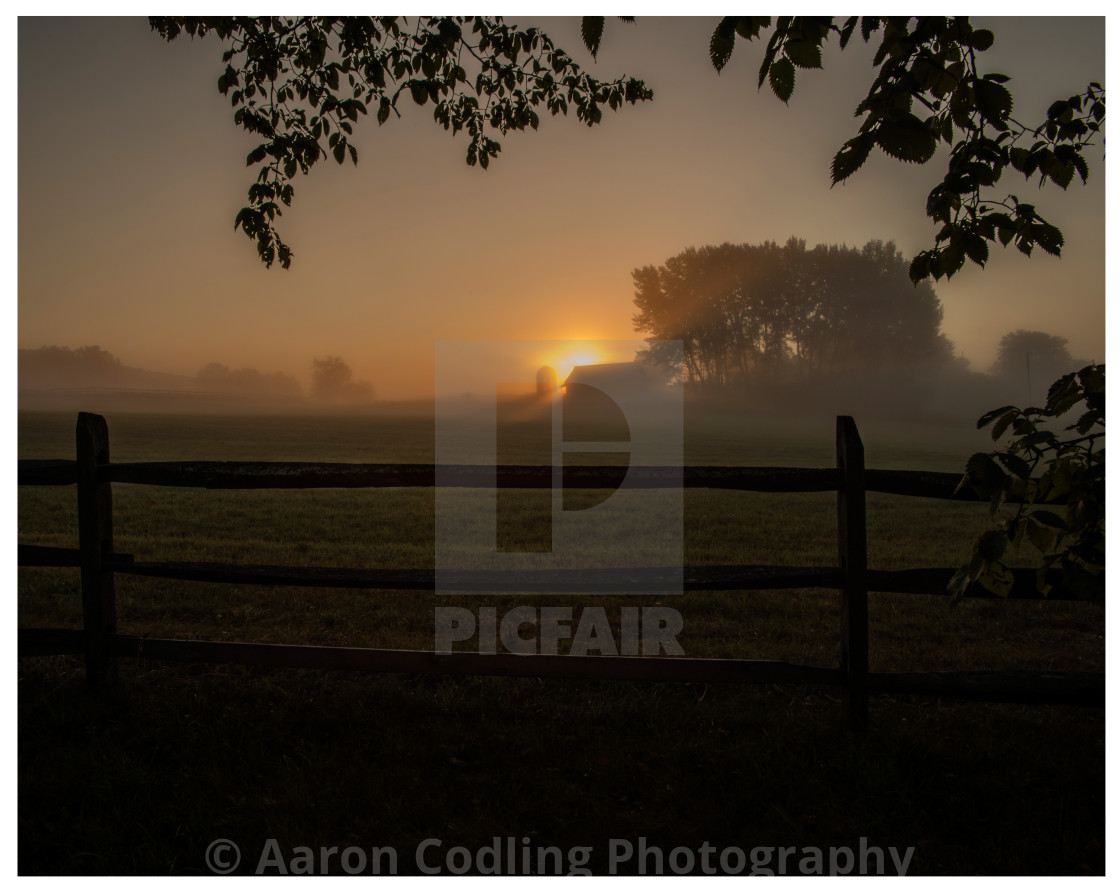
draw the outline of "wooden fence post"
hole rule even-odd
[[[115,584],[112,571],[105,569],[104,559],[113,549],[111,484],[98,481],[97,466],[109,463],[109,442],[107,424],[104,418],[96,414],[79,413],[76,430],[77,490],[84,641],[88,684],[96,689],[115,678],[116,665],[108,650],[109,642],[116,632]]]
[[[868,671],[868,615],[866,505],[864,448],[853,418],[840,415],[837,419],[837,466],[840,476],[838,503],[839,562],[844,578],[842,598],[841,671],[844,677],[843,707],[846,721],[853,730],[859,733],[866,731],[868,723],[867,675]]]

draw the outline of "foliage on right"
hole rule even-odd
[[[949,588],[958,599],[973,582],[991,593],[1007,597],[1014,584],[1014,576],[1004,559],[1027,541],[1043,554],[1037,577],[1037,590],[1047,596],[1055,588],[1081,599],[1104,602],[1105,570],[1105,373],[1104,364],[1091,364],[1056,381],[1049,389],[1045,407],[1006,406],[986,413],[977,421],[978,429],[991,425],[993,441],[1009,430],[1014,437],[999,451],[972,455],[961,483],[989,501],[994,527],[983,533],[975,544],[970,562],[956,573]],[[1058,421],[1077,412],[1073,422],[1058,429]]]
[[[921,164],[931,161],[942,143],[951,150],[945,175],[927,196],[926,215],[939,226],[933,247],[918,253],[909,267],[912,280],[953,276],[969,260],[983,268],[989,257],[989,243],[1013,244],[1028,257],[1035,247],[1059,256],[1065,240],[1059,228],[1041,216],[1034,205],[1011,193],[992,192],[1008,170],[1066,189],[1076,177],[1085,184],[1090,170],[1083,151],[1101,135],[1106,113],[1104,87],[1094,80],[1078,94],[1052,102],[1042,123],[1024,123],[1013,115],[1014,100],[1005,74],[982,72],[977,56],[996,42],[992,31],[972,26],[967,17],[848,17],[840,24],[830,17],[725,16],[710,41],[710,59],[718,71],[730,60],[737,37],[752,41],[770,31],[758,77],[758,87],[767,82],[781,102],[790,102],[798,70],[822,69],[822,46],[835,33],[843,50],[857,32],[866,44],[877,34],[881,38],[873,61],[878,73],[855,113],[863,118],[857,134],[846,141],[832,159],[832,184],[843,182],[862,167],[874,148],[902,162]]]

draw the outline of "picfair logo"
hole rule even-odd
[[[678,594],[683,585],[683,393],[671,343],[597,342],[593,354],[581,343],[506,341],[437,342],[436,355],[436,594],[537,593],[546,594]],[[573,358],[584,363],[538,364],[548,358]]]

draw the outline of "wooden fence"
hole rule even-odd
[[[688,467],[683,470],[683,487],[778,492],[837,492],[839,564],[835,567],[725,566],[685,567],[683,584],[688,591],[817,588],[836,588],[842,594],[838,668],[826,668],[770,661],[673,657],[441,654],[424,651],[160,639],[117,633],[114,583],[116,574],[238,584],[433,591],[435,570],[298,567],[189,562],[144,562],[113,550],[112,483],[227,489],[355,487],[434,487],[436,480],[457,487],[493,487],[495,469],[485,466],[436,466],[429,464],[337,464],[241,462],[177,462],[111,463],[107,422],[99,415],[80,413],[77,425],[76,461],[20,460],[20,485],[77,485],[79,549],[19,545],[19,565],[81,568],[83,629],[19,629],[20,656],[84,654],[89,683],[97,688],[113,678],[117,658],[391,672],[574,678],[824,685],[841,689],[846,720],[858,731],[867,728],[868,693],[902,693],[983,700],[1096,706],[1104,703],[1104,674],[1067,672],[958,672],[874,673],[868,669],[868,591],[943,595],[953,569],[870,570],[867,566],[866,495],[867,491],[952,500],[980,500],[957,492],[960,476],[928,472],[865,470],[861,438],[851,417],[837,417],[836,469]],[[552,488],[551,467],[505,465],[497,470],[501,487]],[[587,466],[564,469],[567,487],[615,487],[617,468]],[[630,469],[627,488],[679,487],[681,472],[652,466]],[[619,585],[654,570],[581,570],[588,592]],[[441,570],[441,587],[484,588],[489,572]],[[1009,599],[1040,599],[1034,570],[1018,569]],[[563,570],[565,594],[570,590],[572,571]],[[969,596],[990,597],[985,591],[971,591]],[[1052,591],[1047,600],[1069,598]]]

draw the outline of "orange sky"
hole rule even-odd
[[[908,256],[930,244],[934,230],[923,214],[926,193],[944,168],[942,156],[921,168],[876,157],[845,186],[829,189],[829,161],[858,125],[852,113],[871,78],[866,48],[826,54],[824,72],[801,73],[789,109],[755,84],[760,48],[740,42],[730,65],[718,76],[707,60],[707,42],[717,19],[640,19],[635,27],[610,20],[598,64],[581,47],[577,19],[517,20],[538,23],[597,76],[635,75],[655,90],[654,102],[610,113],[592,130],[572,119],[543,118],[539,133],[503,137],[503,151],[487,172],[464,164],[466,144],[435,125],[428,108],[412,107],[382,127],[364,120],[354,130],[360,165],[324,163],[295,183],[295,202],[279,225],[295,254],[291,270],[265,270],[249,241],[231,225],[255,170],[244,168],[244,156],[258,141],[234,128],[229,103],[216,92],[221,50],[218,40],[162,42],[141,18],[19,20],[18,192],[19,346],[99,344],[133,366],[191,375],[208,362],[288,372],[307,384],[313,357],[339,354],[386,399],[430,392],[437,339],[632,339],[632,270],[705,243],[805,240],[860,245],[870,239],[894,239]],[[988,367],[1003,333],[1022,327],[1066,336],[1074,356],[1104,361],[1104,178],[1100,151],[1090,155],[1091,183],[1063,194],[1051,186],[1035,197],[1041,211],[1064,230],[1068,245],[1061,260],[996,249],[985,273],[971,266],[937,291],[945,307],[945,332],[978,370]],[[1017,118],[1039,120],[1049,102],[1104,78],[1103,19],[1015,20],[988,20],[998,36],[984,68],[1012,75]],[[1018,180],[1008,191],[1036,192]]]

